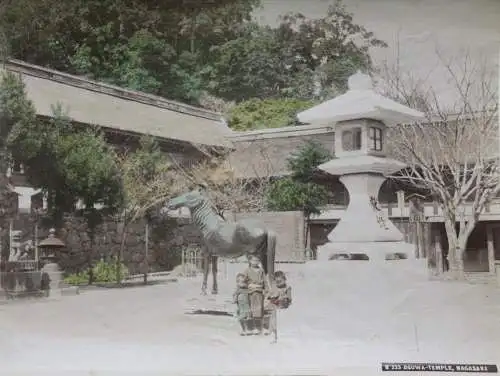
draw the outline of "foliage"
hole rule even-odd
[[[320,214],[320,208],[328,202],[329,194],[328,190],[323,186],[313,181],[313,175],[316,167],[332,158],[330,154],[319,144],[312,142],[307,143],[288,159],[288,167],[291,173],[289,177],[276,180],[270,186],[267,192],[267,205],[270,210],[285,211],[291,211],[298,210],[303,211],[305,216],[308,217],[312,214]]]
[[[79,285],[86,284],[89,280],[89,275],[92,274],[93,276],[93,281],[99,283],[107,283],[116,281],[116,276],[118,272],[118,268],[122,274],[121,279],[128,277],[128,270],[123,263],[119,269],[115,258],[111,262],[99,261],[92,269],[92,273],[89,272],[89,269],[82,271],[84,272],[70,274],[64,278],[64,282],[71,285]]]
[[[312,181],[315,173],[318,166],[332,159],[331,154],[319,143],[311,141],[306,143],[297,151],[290,156],[288,160],[288,167],[291,172],[291,178],[304,183],[308,183]]]
[[[371,60],[369,54],[369,48],[376,47],[387,47],[386,43],[376,38],[373,33],[369,31],[364,27],[354,22],[352,14],[348,12],[340,0],[336,0],[334,4],[330,5],[325,17],[317,19],[309,19],[302,14],[288,14],[282,17],[282,21],[278,28],[279,37],[287,47],[287,52],[285,56],[292,60],[292,64],[296,67],[303,65],[318,74],[322,89],[328,89],[332,88],[342,91],[347,90],[347,78],[359,69],[366,71],[371,69]]]
[[[15,161],[23,164],[28,181],[36,188],[40,188],[48,197],[50,207],[54,221],[61,220],[63,213],[73,211],[76,201],[82,200],[88,208],[93,208],[95,204],[103,204],[113,209],[120,201],[121,191],[114,154],[99,131],[93,129],[81,130],[73,126],[70,119],[60,106],[53,107],[53,116],[49,119],[38,119],[32,103],[27,99],[24,86],[21,80],[11,73],[6,73],[2,78],[0,94],[2,105],[2,133],[7,142],[3,145]]]
[[[3,72],[0,77],[0,171],[6,171],[11,161],[9,153],[9,146],[8,139],[13,129],[21,129],[30,125],[36,118],[35,111],[31,103],[26,98],[24,94],[24,89],[14,75]],[[11,201],[9,198],[13,195],[8,186],[8,180],[3,172],[0,176],[0,206],[2,210],[0,216],[0,227],[4,225],[4,219],[13,215],[16,209],[10,205]]]
[[[205,192],[219,214],[223,217],[225,212],[254,212],[263,210],[265,207],[265,192],[269,182],[269,177],[263,176],[251,180],[247,179],[242,179],[238,176],[228,160],[225,156],[221,156],[202,161],[188,169],[177,168],[177,190],[181,192],[185,192],[200,186],[204,188]]]
[[[68,0],[63,2],[52,0],[8,0],[0,13],[0,23],[12,57],[60,70],[190,103],[197,103],[204,92],[237,102],[253,98],[277,98],[282,96],[309,100],[318,96],[317,80],[324,95],[333,95],[344,88],[347,77],[358,69],[371,69],[368,47],[384,47],[384,43],[363,27],[353,22],[352,15],[338,2],[331,6],[325,18],[309,19],[300,14],[289,14],[283,17],[278,27],[273,28],[252,22],[252,13],[260,4],[260,0],[222,0],[192,3],[181,0],[168,0],[161,3],[135,0]]]
[[[140,218],[150,219],[151,211],[157,208],[170,197],[174,180],[171,173],[170,164],[161,150],[158,144],[154,138],[147,136],[141,137],[139,148],[129,155],[124,155],[119,162],[121,175],[122,201],[121,209],[119,213],[119,218],[123,225],[121,231],[121,242],[117,262],[118,267],[115,277],[117,282],[121,283],[121,262],[123,255],[128,229],[131,224]]]
[[[347,78],[359,69],[367,71],[371,69],[371,60],[369,54],[369,47],[387,47],[384,42],[374,37],[373,33],[353,22],[353,17],[345,8],[339,0],[329,7],[326,17],[318,19],[309,19],[301,14],[288,14],[281,18],[281,22],[277,28],[252,24],[248,24],[236,38],[212,49],[214,56],[213,63],[205,69],[204,73],[209,83],[209,89],[218,96],[239,102],[253,98],[265,99],[285,96],[294,98],[311,99],[334,95],[346,89]]]
[[[82,200],[86,207],[90,208],[97,204],[101,204],[108,208],[115,208],[119,205],[121,198],[121,184],[118,167],[114,153],[112,153],[101,132],[91,129],[74,133],[61,138],[58,145],[57,152],[59,161],[59,168],[64,174],[67,186],[71,188],[71,193]]]
[[[204,70],[203,74],[208,83],[208,90],[216,95],[228,100],[234,100],[238,102],[252,98],[265,98],[276,97],[281,93],[281,89],[287,85],[287,77],[289,73],[280,54],[281,47],[273,29],[269,27],[263,27],[252,23],[244,30],[238,38],[228,41],[222,45],[212,47],[213,63]]]
[[[53,0],[18,0],[6,2],[0,14],[0,20],[13,57],[66,72],[86,75],[92,78],[188,102],[194,102],[199,93],[201,82],[199,73],[209,61],[210,48],[232,39],[241,25],[249,20],[253,8],[259,5],[259,0],[220,0],[195,4],[181,0],[167,0],[159,4],[153,1],[95,0],[71,0],[60,2]]]
[[[1,76],[0,87],[0,148],[5,149],[8,145],[8,139],[12,131],[16,132],[32,126],[36,121],[36,112],[32,102],[28,100],[25,93],[24,86],[20,80],[13,74],[4,71]]]
[[[252,99],[239,103],[230,110],[228,120],[229,126],[235,130],[242,131],[254,129],[275,128],[297,124],[296,114],[312,106],[314,102],[304,100],[288,98],[282,99],[267,99],[263,100],[257,99]]]
[[[329,196],[328,190],[324,187],[315,183],[305,183],[296,181],[289,177],[286,177],[273,182],[269,188],[267,194],[267,204],[269,209],[273,211],[290,211],[299,210],[303,212],[307,215],[316,214],[320,214],[320,207],[326,204]]]
[[[129,224],[144,216],[150,210],[159,204],[165,201],[169,197],[174,180],[171,174],[171,165],[161,150],[158,144],[154,138],[147,136],[141,138],[139,148],[130,154],[123,156],[119,163],[121,175],[121,179],[123,194],[123,198],[120,216],[125,223]]]
[[[328,189],[322,185],[314,182],[314,174],[318,166],[326,162],[332,158],[329,152],[321,145],[315,142],[307,142],[296,152],[291,155],[288,159],[288,168],[290,172],[290,176],[273,181],[269,186],[266,193],[266,202],[269,210],[282,211],[302,211],[307,221],[314,214],[320,214],[322,206],[326,205],[330,196]],[[304,247],[307,248],[309,226],[306,221],[305,226],[306,233],[304,239]]]

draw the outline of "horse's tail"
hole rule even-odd
[[[274,231],[267,231],[266,241],[267,245],[266,250],[266,258],[267,270],[265,270],[266,274],[268,275],[270,279],[273,279],[275,270],[275,266],[276,248],[277,239],[276,235]]]

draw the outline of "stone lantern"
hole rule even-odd
[[[399,253],[407,254],[412,247],[405,243],[403,235],[385,215],[381,209],[378,200],[379,191],[386,177],[406,167],[404,163],[388,157],[386,137],[388,127],[402,123],[418,121],[424,119],[424,114],[393,101],[374,92],[371,77],[359,72],[348,79],[349,90],[344,94],[298,114],[298,118],[301,122],[308,123],[335,124],[335,158],[317,167],[330,175],[339,176],[340,180],[349,192],[349,204],[339,223],[328,236],[329,241],[318,249],[319,258],[329,259],[337,254],[365,254],[371,260],[384,261]]]
[[[55,228],[50,228],[48,237],[40,242],[38,246],[41,250],[42,255],[39,257],[44,263],[42,270],[42,275],[46,274],[49,278],[49,297],[55,297],[61,294],[60,285],[62,278],[62,272],[60,271],[58,263],[60,259],[60,252],[66,246],[64,242],[55,236]]]

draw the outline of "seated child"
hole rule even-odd
[[[249,255],[249,267],[245,270],[244,274],[247,278],[248,282],[249,296],[251,312],[251,322],[253,330],[253,334],[260,334],[262,331],[262,322],[264,306],[264,290],[266,286],[265,275],[264,271],[261,266],[260,259],[255,255]]]
[[[248,288],[248,282],[246,277],[243,273],[239,273],[236,278],[237,286],[236,290],[233,295],[233,303],[237,305],[236,315],[240,324],[241,328],[240,335],[249,335],[250,333],[249,322],[251,318],[250,304]]]

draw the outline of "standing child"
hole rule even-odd
[[[246,277],[243,273],[239,273],[236,278],[237,286],[236,290],[233,295],[233,303],[237,304],[237,309],[236,314],[241,327],[241,331],[240,335],[249,335],[250,333],[249,322],[251,318],[250,304],[248,286],[248,282]]]
[[[265,281],[265,274],[260,262],[259,256],[254,255],[249,255],[249,266],[244,273],[248,280],[249,297],[250,302],[251,314],[252,319],[251,319],[253,334],[261,334],[262,330],[262,322],[264,306],[264,292],[266,284]]]
[[[274,274],[274,277],[276,288],[275,292],[271,296],[271,302],[275,305],[280,309],[285,309],[289,307],[292,302],[291,286],[287,285],[287,280],[284,272],[280,271],[276,271]]]
[[[267,336],[272,331],[275,337],[275,342],[277,339],[277,309],[287,309],[292,302],[292,297],[291,286],[288,285],[285,273],[281,271],[276,271],[274,274],[275,288],[268,294],[265,308],[266,320],[264,327],[265,333]]]

